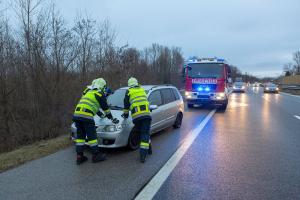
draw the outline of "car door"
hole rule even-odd
[[[161,89],[162,99],[163,97],[163,103],[164,103],[163,107],[162,107],[164,111],[163,112],[165,122],[165,127],[172,126],[176,118],[177,111],[176,99],[174,94],[171,88],[163,88],[165,89]]]
[[[162,114],[163,110],[162,105],[163,107],[163,101],[160,90],[158,89],[151,92],[148,97],[148,102],[149,100],[150,105],[157,105],[158,107],[158,108],[152,111],[151,114],[152,119],[151,126],[151,132],[154,132],[160,129],[163,125],[164,118]]]

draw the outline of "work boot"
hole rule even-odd
[[[83,155],[77,155],[77,157],[76,161],[77,165],[79,165],[83,163],[89,159],[85,156]]]
[[[96,153],[98,154],[94,154],[92,158],[92,162],[95,163],[102,161],[104,161],[106,158],[106,154],[102,153]]]
[[[151,155],[152,155],[152,145],[151,144],[149,145],[148,154]]]
[[[146,159],[146,155],[144,154],[140,154],[140,161],[141,163],[145,163]]]

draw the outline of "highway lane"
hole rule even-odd
[[[294,114],[299,114],[300,104],[299,99],[289,96],[281,94],[263,94],[261,90],[257,91],[253,91],[250,89],[247,94],[231,94],[230,107],[225,114],[216,114],[201,133],[198,137],[155,196],[154,199],[300,199],[300,125],[300,120],[295,118]]]
[[[209,112],[209,110],[187,110],[184,114],[184,120],[181,129],[176,129],[170,128],[157,134],[152,138],[154,154],[147,160],[146,164],[139,163],[137,151],[133,152],[125,149],[107,150],[108,156],[108,160],[104,162],[95,164],[89,162],[79,166],[75,165],[75,153],[73,147],[56,153],[41,159],[33,161],[19,167],[0,174],[0,199],[10,200],[11,199],[132,199],[135,195],[161,167],[177,149],[190,130],[202,121]]]
[[[287,95],[279,94],[264,94],[259,90],[249,89],[246,94],[231,94],[228,110],[224,113],[215,113],[204,128],[159,190],[155,195],[155,199],[299,199],[300,177],[300,120],[293,116],[299,114],[300,104],[298,99]],[[0,199],[132,199],[151,179],[165,164],[168,160],[180,146],[195,127],[199,125],[211,110],[195,108],[185,110],[183,126],[178,130],[170,128],[157,134],[152,138],[155,153],[143,164],[138,163],[138,152],[133,152],[123,149],[107,150],[108,160],[102,163],[94,164],[89,162],[80,166],[74,165],[75,153],[73,147],[54,154],[0,174]]]

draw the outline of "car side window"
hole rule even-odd
[[[177,90],[173,88],[172,90],[175,96],[175,100],[179,100],[180,98],[180,97]]]
[[[175,96],[171,90],[172,89],[163,89],[161,90],[163,99],[164,100],[164,104],[165,104],[175,101]]]
[[[151,105],[155,105],[159,106],[163,104],[163,103],[160,91],[159,90],[155,90],[157,91],[154,91],[149,95],[148,100],[150,104]]]

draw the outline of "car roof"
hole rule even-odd
[[[164,88],[176,88],[175,86],[171,85],[141,85],[142,89],[143,87],[144,89],[150,91],[148,90],[156,89],[161,88],[159,89]],[[128,87],[123,87],[118,89],[126,89],[126,90],[130,88]]]

